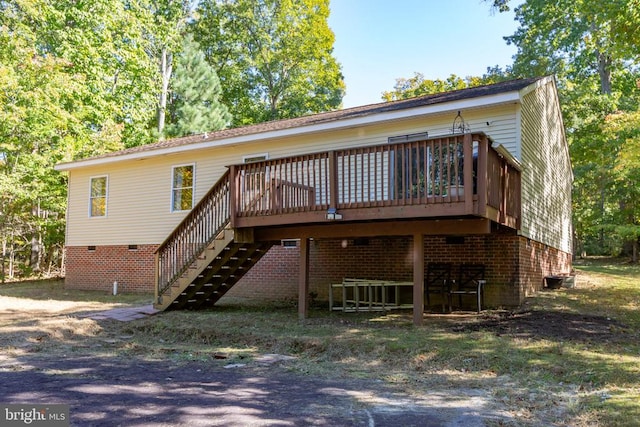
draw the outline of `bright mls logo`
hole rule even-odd
[[[6,404],[0,404],[0,426],[27,426],[50,427],[69,427],[69,405],[50,405]]]

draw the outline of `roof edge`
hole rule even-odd
[[[139,160],[145,158],[244,143],[251,141],[261,141],[298,134],[308,134],[407,119],[449,111],[515,102],[519,102],[523,95],[546,83],[551,76],[528,79],[514,80],[502,83],[522,83],[526,86],[490,93],[492,87],[500,87],[501,83],[459,90],[390,102],[386,102],[302,117],[224,130],[214,133],[183,137],[111,153],[95,157],[57,164],[53,168],[58,171],[64,171],[119,162],[129,160]],[[463,96],[477,92],[481,94],[474,96]],[[285,126],[271,128],[279,123]]]

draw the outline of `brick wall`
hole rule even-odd
[[[543,287],[544,277],[550,275],[567,274],[571,272],[572,268],[572,255],[568,253],[546,246],[538,242],[532,241],[520,236],[519,256],[520,278],[520,290],[522,298],[532,295]]]
[[[115,245],[111,246],[97,246],[93,249],[87,246],[75,247],[65,247],[65,287],[71,289],[96,290],[102,290],[106,292],[112,292],[114,280],[118,282],[118,292],[135,293],[154,292],[155,281],[154,276],[155,272],[154,255],[157,245],[137,245],[137,249],[131,248],[127,245]]]
[[[486,276],[487,282],[485,304],[489,306],[516,306],[543,286],[543,278],[547,275],[568,273],[571,269],[571,255],[527,239],[506,228],[501,228],[488,235],[479,235],[450,238],[443,236],[425,236],[425,262],[480,263],[487,265]],[[310,292],[317,294],[317,300],[328,300],[329,284],[341,282],[343,278],[370,278],[403,281],[411,281],[413,276],[412,253],[412,242],[410,238],[390,237],[355,240],[313,240],[310,245]],[[96,289],[110,291],[114,280],[118,280],[120,292],[153,292],[155,245],[144,245],[133,251],[126,246],[101,246],[90,252],[86,247],[68,247],[66,254],[67,262],[66,286],[75,289]],[[229,296],[276,300],[297,299],[299,264],[299,248],[276,245],[228,292]]]
[[[425,262],[480,263],[487,265],[486,275],[487,283],[485,301],[486,306],[517,306],[536,291],[542,288],[544,275],[568,273],[571,269],[571,255],[529,240],[506,228],[501,228],[488,235],[465,236],[449,240],[446,236],[425,236]],[[316,293],[319,300],[328,300],[329,284],[341,282],[343,278],[371,278],[402,281],[411,281],[413,276],[412,253],[412,242],[410,238],[391,237],[358,240],[313,240],[310,245],[310,292]],[[297,298],[299,249],[276,246],[230,291],[229,295],[274,299]]]
[[[328,300],[328,291],[330,283],[340,283],[345,278],[362,278],[403,281],[411,281],[413,276],[412,262],[412,244],[411,239],[401,238],[379,238],[356,240],[351,239],[341,240],[314,240],[310,247],[310,289],[318,294],[318,298],[322,300]]]
[[[242,279],[228,291],[227,296],[274,300],[297,299],[299,264],[299,247],[286,247],[279,245],[274,245]]]

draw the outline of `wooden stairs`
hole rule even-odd
[[[204,250],[197,258],[170,287],[165,293],[158,297],[154,307],[159,310],[190,309],[198,309],[211,307],[257,263],[273,244],[272,242],[238,243],[234,241],[234,230],[226,228]]]

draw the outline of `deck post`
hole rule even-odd
[[[237,193],[236,182],[237,166],[233,165],[229,167],[230,172],[229,177],[229,209],[230,227],[235,228],[236,219],[237,213]]]
[[[424,234],[414,234],[413,239],[413,322],[415,326],[419,326],[423,324],[424,300]]]
[[[154,283],[155,284],[154,289],[155,298],[154,299],[154,304],[159,304],[161,303],[160,298],[159,288],[160,284],[159,282],[160,268],[160,257],[158,252],[156,251],[154,255],[155,270],[155,274]],[[3,267],[4,269],[4,264]]]
[[[301,320],[306,319],[308,314],[309,275],[309,238],[302,238],[300,241],[300,251],[299,274],[298,306],[299,318]]]
[[[478,148],[477,175],[476,180],[477,184],[478,204],[479,210],[478,215],[485,217],[487,210],[487,173],[488,151],[489,142],[487,137],[484,135],[480,137]]]
[[[463,138],[463,170],[464,192],[465,214],[473,214],[473,141],[472,134],[466,133]]]

